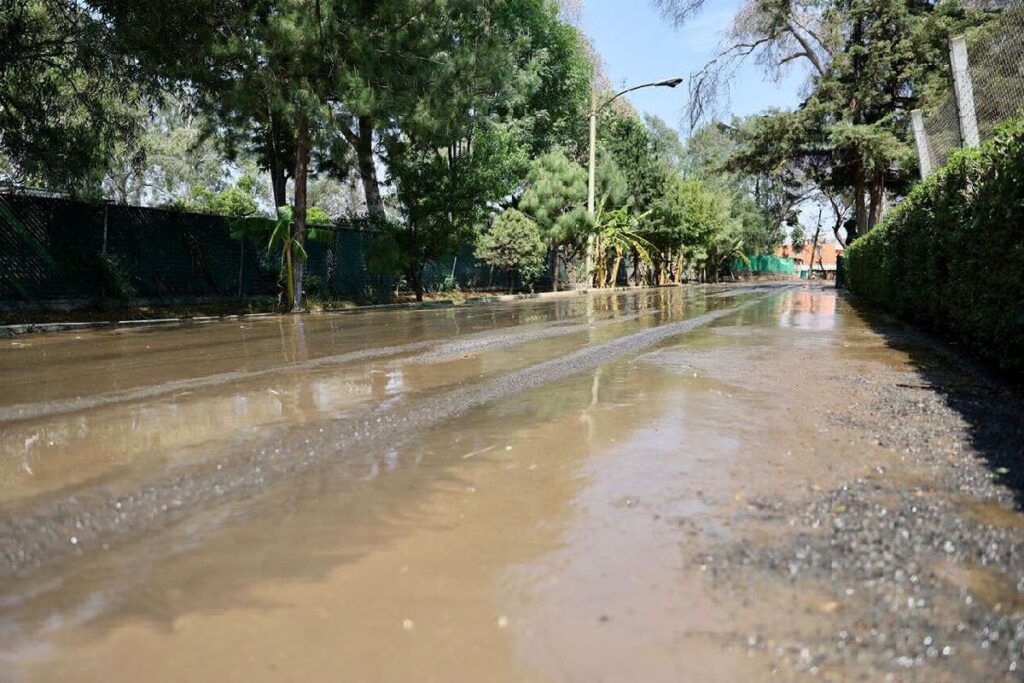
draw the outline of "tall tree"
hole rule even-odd
[[[581,166],[570,159],[562,151],[553,151],[536,160],[528,175],[527,189],[520,203],[520,209],[538,224],[551,249],[552,291],[559,291],[559,281],[560,259],[569,265],[574,256],[583,249],[583,241],[592,224],[586,208],[587,192],[587,173]]]
[[[350,28],[335,42],[345,77],[339,79],[333,102],[349,123],[341,130],[355,153],[370,216],[380,219],[385,215],[378,169],[391,166],[390,153],[401,148],[390,140],[411,134],[422,141],[434,136],[442,146],[456,139],[470,112],[485,112],[506,121],[515,120],[521,143],[532,156],[558,145],[567,146],[582,138],[592,68],[580,32],[560,20],[558,5],[552,0],[497,0],[487,3],[463,0],[430,3],[427,12],[421,0],[394,0],[386,3],[342,3],[335,6],[336,13],[345,5],[349,11],[339,25]]]
[[[907,0],[747,0],[716,55],[691,80],[691,125],[713,112],[740,65],[747,59],[755,59],[774,76],[796,64],[804,64],[808,75],[810,95],[798,111],[769,114],[761,132],[770,142],[752,145],[761,150],[761,167],[774,168],[780,160],[797,161],[823,190],[837,196],[849,192],[855,218],[847,225],[851,241],[879,221],[889,192],[901,192],[913,177],[914,164],[908,139],[908,112],[920,104],[921,95],[931,90],[929,83],[948,74],[947,54],[948,36],[982,20],[979,15],[951,2],[936,3]],[[703,0],[654,0],[673,20],[685,21],[703,6]],[[757,157],[747,153],[748,161]]]
[[[186,85],[195,92],[196,99],[232,143],[249,136],[252,152],[271,175],[275,202],[279,207],[285,204],[285,182],[290,174],[293,185],[293,235],[284,248],[302,250],[306,229],[306,194],[313,148],[328,139],[331,120],[327,93],[333,85],[331,21],[325,10],[333,5],[329,0],[172,0],[143,8],[131,0],[94,0],[98,9],[109,17],[122,44],[134,49],[139,61],[170,85]],[[293,308],[302,308],[303,262],[295,258],[294,299],[287,304]]]
[[[224,155],[210,132],[210,125],[187,98],[169,97],[149,115],[139,114],[147,119],[139,134],[131,139],[119,141],[109,162],[104,183],[104,195],[121,204],[139,204],[162,205],[185,199],[197,188],[217,192],[224,189],[231,168],[226,165]]]
[[[656,116],[647,114],[644,119],[653,152],[671,170],[678,173],[683,172],[686,156],[686,146],[680,136],[679,131],[671,127],[662,119]]]
[[[403,274],[418,300],[422,300],[425,289],[424,269],[431,260],[455,255],[461,245],[474,243],[477,230],[487,222],[492,206],[514,189],[526,160],[507,127],[493,122],[469,122],[462,136],[441,147],[430,137],[425,140],[410,135],[389,140],[390,172],[403,213],[398,220],[389,221],[378,239],[388,240],[395,268]]]
[[[139,123],[138,104],[140,100],[139,75],[133,63],[124,57],[107,22],[86,3],[69,0],[7,0],[0,11],[0,153],[10,161],[10,173],[25,181],[43,183],[53,188],[80,192],[98,181],[118,142],[133,136]]]

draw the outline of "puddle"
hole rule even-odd
[[[834,294],[766,288],[742,294],[665,289],[424,312],[387,312],[307,318],[301,329],[281,321],[132,333],[96,333],[85,341],[42,336],[35,345],[2,353],[31,353],[24,367],[0,366],[16,387],[4,405],[75,398],[227,373],[249,373],[305,362],[302,372],[239,377],[195,388],[185,395],[160,394],[4,425],[2,495],[10,515],[48,496],[100,496],[111,487],[141,486],[175,461],[213,467],[210,453],[242,448],[240,437],[270,430],[301,437],[361,409],[437,408],[439,419],[395,423],[394,432],[345,447],[305,468],[267,481],[262,490],[170,518],[164,528],[119,538],[105,550],[91,547],[0,588],[0,664],[14,681],[322,681],[602,681],[755,680],[770,669],[743,645],[748,635],[779,619],[804,620],[814,600],[771,596],[754,606],[716,590],[694,560],[712,540],[730,538],[749,501],[831,481],[859,465],[827,432],[800,384],[801,353],[793,350],[793,335],[822,335],[825,364],[858,329]],[[571,335],[545,336],[423,359],[434,347],[314,368],[307,362],[359,349],[407,345],[562,321],[585,326]],[[617,343],[736,305],[754,303],[702,326],[658,337],[634,354]],[[473,396],[495,385],[463,411],[445,408],[453,391]],[[781,359],[775,374],[752,372],[765,356]],[[551,381],[532,380],[535,367],[551,373]],[[525,379],[520,387],[500,387],[508,377]]]

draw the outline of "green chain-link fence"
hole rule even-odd
[[[735,259],[733,265],[734,272],[745,274],[763,274],[796,275],[794,259],[778,257],[770,255],[756,255],[748,258],[749,264],[741,259]]]
[[[993,22],[972,30],[965,36],[971,87],[970,102],[963,105],[971,107],[979,141],[983,142],[990,137],[998,124],[1024,111],[1024,60],[1021,55],[1024,50],[1024,2],[1017,0],[996,3],[973,0],[964,4],[973,8],[1000,12]],[[933,170],[945,165],[952,152],[966,145],[962,130],[961,113],[951,80],[948,90],[942,98],[925,111],[922,121],[924,130],[924,146],[930,158],[930,164]]]
[[[233,239],[229,218],[159,209],[88,203],[43,195],[0,193],[0,304],[70,300],[118,299],[153,300],[271,296],[278,294],[278,257],[254,241]],[[364,263],[364,245],[369,233],[338,226],[330,240],[309,242],[306,292],[349,298],[365,298],[393,290],[395,281],[369,274]],[[471,248],[465,247],[456,255],[428,265],[425,282],[428,289],[457,285],[463,288],[503,286],[506,279],[475,259]]]

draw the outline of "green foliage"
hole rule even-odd
[[[117,256],[103,253],[96,253],[95,271],[99,282],[99,290],[103,292],[105,296],[124,301],[135,298],[137,294],[136,290],[131,283],[130,278],[120,260]]]
[[[693,126],[717,110],[745,60],[755,62],[776,79],[797,63],[807,68],[806,99],[792,112],[771,111],[728,126],[714,123],[693,136],[705,158],[696,164],[701,168],[707,159],[755,184],[749,193],[763,217],[759,222],[752,211],[742,210],[745,238],[759,250],[775,246],[782,238],[782,226],[793,223],[791,191],[801,188],[816,188],[818,200],[833,207],[835,232],[845,225],[850,243],[879,221],[891,197],[903,195],[918,175],[910,137],[910,111],[935,103],[950,87],[948,56],[949,37],[990,21],[995,12],[970,9],[975,3],[904,0],[746,0],[718,50],[691,80],[690,120]],[[671,21],[684,22],[705,4],[704,0],[652,0]],[[705,144],[716,136],[728,144]],[[712,133],[701,141],[701,132]]]
[[[586,211],[587,192],[587,173],[581,166],[570,159],[562,151],[553,151],[537,159],[530,169],[527,180],[528,186],[520,202],[520,209],[537,223],[546,239],[554,243],[564,244],[577,241],[589,231],[592,222]]]
[[[793,226],[789,236],[795,252],[801,252],[806,244],[806,235],[804,229],[799,225]]]
[[[683,173],[685,168],[687,153],[687,149],[677,130],[671,127],[659,117],[647,114],[644,119],[651,143],[652,151],[669,169],[678,173]]]
[[[648,223],[648,233],[653,241],[662,246],[678,246],[683,243],[687,229],[687,213],[686,194],[684,190],[685,181],[679,176],[673,176],[669,181],[664,193],[660,196],[653,206]]]
[[[655,246],[640,234],[640,227],[651,213],[637,214],[628,207],[609,208],[601,206],[596,219],[596,229],[592,243],[595,250],[595,271],[592,283],[598,287],[618,285],[618,276],[625,254],[633,253],[640,262],[650,267],[654,265]]]
[[[510,272],[510,287],[515,283],[511,276],[516,272],[524,283],[531,283],[543,272],[547,248],[539,229],[535,222],[517,210],[511,209],[497,216],[491,227],[478,238],[476,256],[485,262]]]
[[[598,160],[601,164],[607,159],[613,160],[624,175],[628,192],[627,202],[640,212],[648,211],[664,191],[669,173],[667,165],[657,153],[655,143],[643,121],[631,112],[623,112],[613,109],[604,115],[599,130]]]
[[[590,92],[594,69],[585,39],[578,30],[560,20],[556,3],[545,0],[518,0],[509,7],[514,13],[511,19],[519,28],[522,36],[518,42],[516,53],[517,65],[515,71],[522,74],[523,84],[519,86],[520,95],[509,102],[508,113],[522,132],[522,140],[530,156],[535,157],[557,147],[572,148],[585,142],[587,120],[583,114],[589,106]]]
[[[326,210],[318,206],[312,206],[307,211],[307,223],[311,226],[322,226],[324,227],[333,225],[335,221],[328,213]],[[313,234],[312,228],[309,234]]]
[[[140,107],[139,118],[145,121],[138,135],[133,138],[119,141],[114,147],[103,183],[104,196],[120,204],[143,205],[171,205],[177,202],[187,204],[196,187],[218,192],[223,189],[228,171],[222,150],[215,144],[216,140],[208,134],[209,121],[198,114],[190,99],[168,96],[151,113]]]
[[[697,179],[729,195],[733,214],[737,220],[748,254],[771,254],[785,239],[785,226],[796,221],[799,205],[808,195],[807,182],[792,164],[782,157],[764,158],[764,150],[750,150],[752,142],[764,144],[769,139],[773,155],[778,149],[778,139],[759,136],[761,123],[774,121],[766,117],[753,117],[745,119],[734,119],[730,124],[714,123],[698,129],[688,140],[680,164],[683,175],[689,179]],[[749,163],[740,162],[749,154],[757,154],[756,160]]]
[[[404,210],[403,220],[392,225],[380,238],[392,240],[391,250],[401,253],[402,273],[419,299],[423,293],[423,269],[429,261],[458,252],[460,245],[474,242],[476,230],[486,222],[489,212],[488,205],[511,194],[526,162],[525,152],[516,142],[514,131],[499,124],[470,122],[464,130],[465,136],[442,148],[434,147],[429,137],[424,141],[411,137],[389,141],[390,173],[395,183],[397,196]]]
[[[6,0],[0,10],[0,153],[9,160],[12,174],[21,180],[80,193],[102,173],[118,141],[130,139],[136,132],[138,120],[136,105],[141,96],[133,64],[121,58],[109,27],[86,3],[69,0]]]
[[[1024,373],[1024,244],[1019,227],[1024,224],[1024,122],[1017,120],[1005,124],[980,149],[957,152],[946,166],[916,186],[906,199],[875,229],[847,249],[846,275],[849,289],[890,311],[952,334],[964,344],[1008,370]]]
[[[183,209],[235,218],[243,218],[253,216],[258,213],[258,206],[256,200],[256,180],[250,176],[243,176],[237,182],[220,192],[216,192],[204,187],[195,187],[190,197],[178,202],[173,206]]]
[[[698,249],[705,247],[714,239],[715,235],[726,232],[735,226],[730,213],[730,204],[726,194],[699,181],[692,180],[679,183],[678,190],[684,218],[683,244]]]
[[[719,272],[732,258],[740,255],[743,243],[738,224],[731,213],[731,204],[728,195],[699,181],[692,180],[680,183],[677,189],[684,219],[684,229],[682,235],[682,247],[688,261],[705,272],[705,277],[717,280]]]
[[[287,303],[290,310],[296,298],[295,264],[297,260],[303,262],[308,258],[303,239],[294,234],[294,215],[293,208],[289,206],[278,207],[277,219],[255,216],[239,217],[231,223],[231,236],[236,239],[251,239],[260,244],[264,244],[268,256],[276,256],[279,260],[279,271],[286,287]],[[306,236],[312,240],[328,241],[331,236],[329,232],[312,228]]]

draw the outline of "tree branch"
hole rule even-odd
[[[792,36],[799,42],[805,53],[805,55],[815,68],[820,76],[825,76],[825,66],[815,52],[812,46],[805,36],[801,33],[797,24],[793,18],[789,17],[786,21],[786,27]]]

